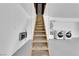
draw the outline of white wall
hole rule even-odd
[[[29,38],[30,40],[29,35],[27,36],[29,37],[21,41],[19,41],[19,33],[25,31],[26,29],[26,31],[30,30],[26,28],[29,28],[28,24],[29,24],[33,17],[29,17],[32,15],[28,15],[28,13],[18,4],[0,4],[0,55],[12,55],[15,51],[16,53],[17,48],[18,49],[23,45],[25,44],[23,43],[27,43],[26,42]],[[31,30],[28,32],[26,33],[30,34],[29,33]],[[30,25],[31,27],[31,24]]]
[[[34,5],[33,3],[21,3],[20,6],[24,9],[26,13],[29,13],[27,14],[31,17],[30,18],[27,23],[28,27],[27,29],[28,33],[28,38],[32,40],[34,31],[35,24],[36,16]]]
[[[50,33],[50,26],[49,21],[52,20],[56,21],[54,24],[54,28],[57,30],[71,30],[73,35],[73,37],[79,37],[79,4],[77,3],[47,3],[45,11],[45,15],[44,13],[45,17],[45,19],[47,30],[48,38],[51,38]]]
[[[66,31],[71,30],[72,34],[72,37],[75,38],[79,38],[79,22],[68,22],[68,20],[71,20],[67,18],[67,22],[65,18],[65,21],[60,21],[59,22],[60,18],[58,19],[53,19],[53,18],[49,16],[45,16],[44,19],[45,17],[46,29],[48,35],[48,39],[54,38],[50,35],[51,28],[50,30],[50,20],[52,22],[54,27],[52,28],[58,31],[62,30]],[[62,18],[60,19],[64,20],[64,18]],[[53,22],[54,21],[56,22]]]
[[[77,35],[78,33],[76,30],[76,25],[77,23],[64,22],[55,22],[54,25],[54,30],[61,31],[63,31],[61,30],[68,32],[66,31],[71,31],[72,35],[72,37],[76,37],[74,38],[79,37],[79,35]]]

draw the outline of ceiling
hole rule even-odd
[[[79,3],[47,3],[45,11],[45,14],[51,17],[56,17],[69,18],[79,18]]]

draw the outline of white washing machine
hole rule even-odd
[[[72,34],[71,31],[66,31],[65,34],[65,39],[67,40],[72,38]]]
[[[63,40],[64,36],[64,31],[60,30],[62,31],[56,31],[55,34],[54,38],[58,40]]]

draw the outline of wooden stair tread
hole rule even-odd
[[[49,42],[46,40],[40,40],[42,41],[38,40],[33,40],[33,42]]]
[[[49,56],[49,54],[48,50],[35,50],[37,51],[33,50],[31,51],[33,52],[32,55],[35,56]]]
[[[44,48],[48,48],[48,46],[44,45],[46,46],[33,46],[33,48],[38,48],[36,49]]]
[[[34,35],[46,35],[46,33],[41,33],[43,32],[39,33],[36,32]]]
[[[49,50],[49,48],[32,48],[32,50]]]
[[[36,37],[32,40],[35,41],[48,41],[46,37],[45,38],[43,37],[37,37],[39,38]]]
[[[40,37],[45,36],[47,35],[33,35],[38,37],[39,36]]]
[[[46,29],[44,28],[35,28],[38,29]]]
[[[35,27],[34,32],[32,44],[32,49],[31,47],[32,51],[32,56],[37,56],[35,55],[40,56],[44,55],[48,56],[49,54],[48,42],[46,33],[45,29],[43,16],[37,16]],[[40,17],[40,18],[39,19],[39,17]]]
[[[35,25],[38,26],[45,26],[43,25]]]
[[[46,32],[44,31],[36,31],[38,30],[34,31],[35,32]]]

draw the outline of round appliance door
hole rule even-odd
[[[66,37],[69,38],[71,38],[72,34],[71,35],[71,31],[70,31],[66,33]]]
[[[58,34],[58,37],[61,38],[63,37],[63,32],[61,30]]]

